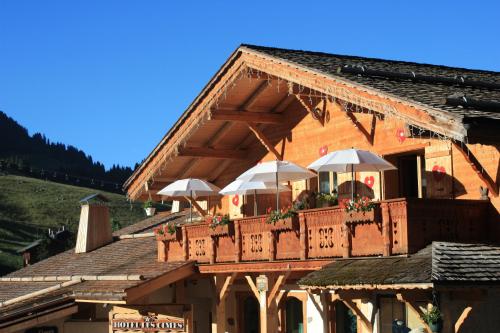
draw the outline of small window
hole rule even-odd
[[[329,194],[333,192],[337,192],[338,190],[337,174],[332,172],[319,172],[319,177],[318,175],[319,183],[319,192],[322,193],[327,193]]]

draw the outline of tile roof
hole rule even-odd
[[[302,285],[324,287],[331,286],[354,285],[375,284],[379,285],[388,284],[421,283],[427,283],[431,282],[431,250],[429,245],[428,247],[409,257],[386,257],[359,259],[353,259],[339,260],[307,275],[298,282]]]
[[[483,118],[500,120],[500,109],[493,112],[478,109],[447,105],[443,101],[449,96],[456,93],[461,93],[470,98],[500,102],[500,88],[493,88],[489,89],[469,86],[464,86],[399,79],[370,75],[372,76],[338,72],[339,68],[346,65],[363,66],[369,69],[380,71],[386,71],[402,73],[413,73],[444,78],[453,78],[457,76],[462,76],[475,81],[483,81],[500,85],[500,72],[486,71],[400,61],[331,54],[325,53],[267,47],[244,44],[240,47],[272,57],[292,63],[305,68],[319,72],[332,77],[350,81],[350,82],[368,87],[404,100],[416,102],[425,106],[450,112],[460,117],[469,118]]]
[[[6,278],[52,277],[57,276],[93,275],[97,276],[128,275],[141,275],[143,280],[124,281],[120,280],[106,281],[96,281],[88,280],[37,296],[36,300],[45,301],[55,297],[83,299],[122,299],[127,289],[134,287],[186,265],[194,264],[190,262],[157,262],[156,237],[141,237],[121,239],[115,238],[114,242],[90,252],[77,254],[72,249],[8,274]],[[2,282],[0,284],[0,302],[4,301],[57,285],[62,282],[37,281],[31,282]],[[146,233],[151,232],[154,227],[168,221],[174,221],[181,224],[186,221],[184,213],[171,214],[167,213],[161,213],[153,217],[144,220],[115,232],[115,236]],[[14,308],[33,302],[34,298],[8,306],[0,307],[0,314]]]
[[[378,285],[428,283],[453,283],[457,282],[464,283],[500,283],[500,246],[480,244],[473,244],[442,242],[435,242],[415,254],[407,257],[395,257],[339,260],[315,272],[309,274],[300,280],[299,285],[325,287],[369,284]]]
[[[481,244],[472,244],[441,242],[433,242],[432,255],[433,259],[432,266],[432,279],[435,281],[452,282],[500,282],[500,246]]]

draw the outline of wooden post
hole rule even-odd
[[[351,252],[350,233],[350,227],[347,223],[343,222],[345,223],[342,226],[342,238],[343,254],[343,258],[348,258],[351,256]]]
[[[269,231],[269,261],[275,261],[276,257],[276,236],[274,232],[273,231]]]
[[[228,294],[229,290],[237,275],[238,274],[234,273],[230,275],[224,275],[222,274],[213,276],[215,280],[216,298],[216,313],[217,333],[226,333],[226,321],[227,323],[226,314],[226,298]]]
[[[160,241],[162,240],[157,240],[157,258],[158,262],[166,262],[168,258],[168,242]]]
[[[300,259],[302,260],[306,260],[308,256],[307,245],[308,247],[307,240],[307,236],[306,231],[307,233],[306,227],[305,216],[303,213],[299,213],[299,217],[300,237]]]
[[[241,238],[240,225],[238,220],[236,220],[235,222],[234,220],[235,236],[235,248],[236,246],[235,253],[235,262],[238,263],[241,261],[242,249]]]
[[[391,243],[391,227],[390,218],[389,207],[387,202],[382,202],[381,204],[382,216],[382,225],[383,241],[384,245],[383,250],[383,255],[385,256],[389,256],[392,254]]]
[[[186,227],[184,226],[181,227],[182,233],[182,246],[184,259],[185,261],[189,260],[189,253],[188,248],[189,250],[188,243]]]

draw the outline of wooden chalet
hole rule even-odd
[[[274,204],[273,195],[198,198],[193,204],[201,217],[195,224],[186,220],[183,211],[150,219],[125,237],[87,253],[68,253],[64,262],[80,262],[90,256],[102,267],[93,271],[96,276],[108,276],[108,282],[83,280],[65,288],[75,313],[57,317],[64,332],[73,332],[83,303],[102,324],[94,331],[124,332],[130,323],[114,324],[123,314],[167,307],[160,313],[184,318],[186,325],[176,331],[203,332],[300,332],[371,333],[431,331],[421,316],[430,303],[441,308],[444,324],[442,332],[487,332],[500,325],[500,257],[499,181],[500,177],[500,73],[451,67],[244,45],[234,52],[123,187],[131,200],[164,200],[156,192],[177,179],[202,178],[222,187],[260,161],[287,160],[305,167],[325,153],[353,147],[375,152],[398,167],[396,171],[356,173],[353,181],[349,174],[320,172],[314,179],[289,183],[292,192],[282,193],[279,202],[285,207],[298,200],[306,205],[288,226],[276,227],[266,223],[266,210]],[[319,193],[336,193],[339,198],[349,198],[352,180],[357,193],[375,200],[374,215],[366,221],[349,222],[340,206],[321,207],[315,195]],[[6,279],[58,274],[42,262],[7,276],[0,288],[26,282]],[[205,217],[219,213],[231,215],[228,229],[217,231],[210,229]],[[174,235],[155,238],[150,230],[168,221],[177,225]],[[143,278],[124,283],[110,278],[109,274],[140,274],[142,261],[147,262]],[[116,263],[108,271],[102,252],[112,253]],[[254,199],[258,201],[259,215],[254,216]],[[81,276],[90,267],[71,274]],[[184,201],[173,204],[182,211]],[[75,326],[66,330],[64,322]]]

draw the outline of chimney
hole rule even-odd
[[[81,206],[81,211],[76,244],[75,253],[87,253],[112,242],[112,233],[108,208],[106,204],[109,200],[101,194],[94,194],[80,200]]]

